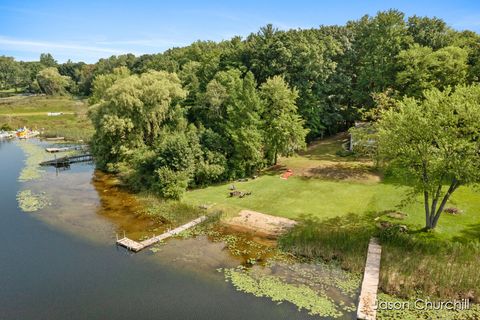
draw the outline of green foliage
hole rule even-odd
[[[162,135],[162,125],[173,116],[172,109],[179,101],[185,97],[185,92],[181,86],[180,81],[176,75],[163,72],[152,71],[139,76],[135,75],[120,79],[106,90],[104,101],[91,109],[90,116],[96,131],[93,138],[92,151],[96,156],[97,163],[101,168],[116,171],[120,162],[128,160],[129,156],[138,148],[153,146],[154,142]]]
[[[441,90],[451,86],[465,83],[467,74],[467,51],[457,47],[450,46],[434,51],[429,47],[423,47],[416,45],[411,48],[399,53],[399,62],[401,71],[397,73],[397,84],[407,96],[421,97],[424,90],[436,88]]]
[[[478,264],[480,247],[478,241],[468,241],[460,236],[457,240],[445,239],[434,233],[401,232],[396,220],[382,226],[382,221],[387,213],[378,212],[370,215],[350,215],[323,220],[307,217],[303,218],[297,226],[279,240],[281,248],[298,256],[326,261],[333,261],[339,264],[342,268],[359,273],[363,272],[369,240],[373,235],[381,240],[382,250],[382,266],[380,276],[380,287],[383,292],[400,296],[414,296],[420,294],[437,299],[469,298],[478,302],[480,278],[475,266]],[[398,259],[405,256],[405,252],[411,253],[404,259]]]
[[[5,56],[0,56],[0,89],[5,89],[16,88],[18,80],[17,80],[20,70],[18,65],[15,61],[14,58]]]
[[[434,90],[424,92],[425,100],[419,101],[410,98],[406,98],[398,104],[397,108],[388,110],[384,112],[377,126],[378,132],[379,154],[399,174],[405,177],[407,181],[413,185],[415,190],[423,194],[425,199],[426,229],[435,228],[446,203],[453,192],[461,185],[474,184],[480,182],[480,156],[478,152],[480,148],[478,135],[480,131],[480,86],[457,86],[454,92],[450,89],[444,91]],[[445,192],[444,184],[449,184]]]
[[[334,302],[325,296],[319,295],[306,285],[294,285],[286,283],[279,279],[273,276],[263,276],[258,279],[251,277],[248,272],[240,270],[230,269],[225,269],[225,278],[234,285],[238,290],[252,294],[258,297],[268,297],[274,301],[280,303],[287,301],[297,306],[299,310],[306,309],[312,315],[317,315],[336,318],[342,316],[342,312],[336,308]]]
[[[352,95],[356,104],[362,106],[372,106],[373,102],[371,98],[371,93],[382,92],[395,84],[395,78],[398,67],[397,55],[403,50],[407,49],[413,41],[411,36],[408,34],[408,30],[404,20],[404,14],[396,10],[388,10],[390,11],[380,12],[374,17],[365,16],[358,21],[350,22],[347,27],[351,29],[355,36],[354,46],[353,67],[356,72],[355,87],[354,85]]]
[[[450,45],[453,37],[453,30],[449,28],[445,22],[438,18],[420,17],[415,15],[408,18],[408,32],[413,38],[414,42],[422,46],[430,47],[434,50]]]
[[[116,80],[122,79],[130,76],[130,72],[128,68],[124,67],[120,67],[113,70],[113,72],[108,74],[102,75],[97,76],[93,81],[93,86],[92,93],[89,99],[89,104],[94,104],[99,102],[103,99],[106,94],[107,90],[114,84]]]
[[[8,124],[2,124],[4,125],[0,126],[0,131],[11,131],[14,129]]]
[[[46,68],[54,68],[58,66],[57,62],[50,53],[42,53],[40,56],[39,60],[40,64],[44,66]]]
[[[273,78],[269,78],[261,87],[261,95],[265,110],[264,109],[263,118],[265,122],[265,139],[267,158],[271,164],[276,164],[278,155],[287,156],[291,156],[296,151],[306,148],[305,139],[308,130],[303,127],[304,121],[297,113],[297,108],[295,103],[299,93],[295,90],[290,90],[284,79],[278,76],[274,76]]]
[[[17,199],[18,205],[21,210],[25,212],[34,212],[39,210],[49,205],[49,202],[44,193],[34,193],[30,190],[25,190],[17,192]]]
[[[368,218],[359,216],[354,214],[350,214],[343,217],[338,217],[329,219],[322,221],[316,217],[310,216],[303,217],[300,224],[295,227],[288,233],[280,239],[280,244],[281,248],[296,255],[312,259],[320,258],[325,261],[335,261],[340,264],[342,268],[355,272],[362,272],[364,265],[368,245],[369,241],[375,230],[373,225],[369,223]]]
[[[70,77],[60,75],[57,68],[53,67],[49,67],[40,71],[37,75],[36,80],[41,91],[48,95],[58,95],[65,94],[67,86],[68,87],[72,85]]]
[[[38,164],[43,161],[47,160],[47,155],[43,148],[35,144],[31,143],[27,141],[20,141],[18,144],[24,152],[25,156],[25,164],[18,178],[18,181],[23,182],[39,179],[44,171]]]

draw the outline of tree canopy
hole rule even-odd
[[[455,31],[439,18],[413,16],[408,18],[399,10],[387,10],[337,26],[322,26],[310,29],[280,30],[269,24],[244,38],[237,37],[219,42],[197,41],[187,46],[168,49],[162,53],[138,56],[127,54],[101,59],[93,64],[69,61],[59,64],[51,54],[41,54],[39,61],[23,62],[7,57],[0,57],[0,88],[51,94],[69,93],[87,97],[93,106],[90,113],[96,130],[93,147],[100,168],[121,173],[135,188],[152,188],[164,196],[180,197],[185,188],[253,175],[266,166],[275,164],[278,156],[289,156],[312,140],[347,130],[365,116],[375,121],[382,117],[385,100],[404,101],[404,97],[413,97],[419,106],[425,101],[424,91],[435,92],[444,91],[453,96],[459,85],[471,85],[480,81],[480,36],[472,31]],[[368,153],[378,153],[376,147]]]
[[[442,91],[435,89],[424,92],[424,100],[406,97],[394,107],[383,112],[377,125],[379,154],[398,175],[407,178],[402,180],[412,184],[415,191],[422,193],[424,197],[426,224],[427,229],[435,228],[448,200],[452,194],[459,186],[480,183],[480,86],[474,86],[459,86]]]

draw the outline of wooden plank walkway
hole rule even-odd
[[[54,148],[56,147],[50,148],[45,148],[45,151],[50,153],[54,153],[70,151],[78,150],[82,150],[86,148],[85,146],[70,146],[66,147],[60,147]]]
[[[162,234],[158,236],[153,237],[143,241],[139,242],[132,240],[126,237],[120,238],[122,239],[117,239],[116,244],[124,247],[131,251],[138,252],[158,242],[180,233],[183,231],[195,226],[206,220],[207,218],[206,216],[202,216],[192,221],[179,227]]]
[[[364,320],[376,320],[376,313],[377,291],[379,282],[379,278],[381,255],[381,247],[379,244],[377,239],[372,238],[369,243],[365,268],[357,312],[357,318]]]

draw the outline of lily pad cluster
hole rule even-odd
[[[49,205],[49,202],[45,194],[46,193],[34,193],[30,190],[22,190],[17,193],[17,199],[18,205],[22,211],[27,212],[34,212],[39,210]]]

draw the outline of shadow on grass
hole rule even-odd
[[[461,242],[470,241],[480,241],[480,223],[475,223],[477,224],[471,224],[461,231],[460,230],[461,235],[459,236],[453,237],[454,242],[455,241]]]

